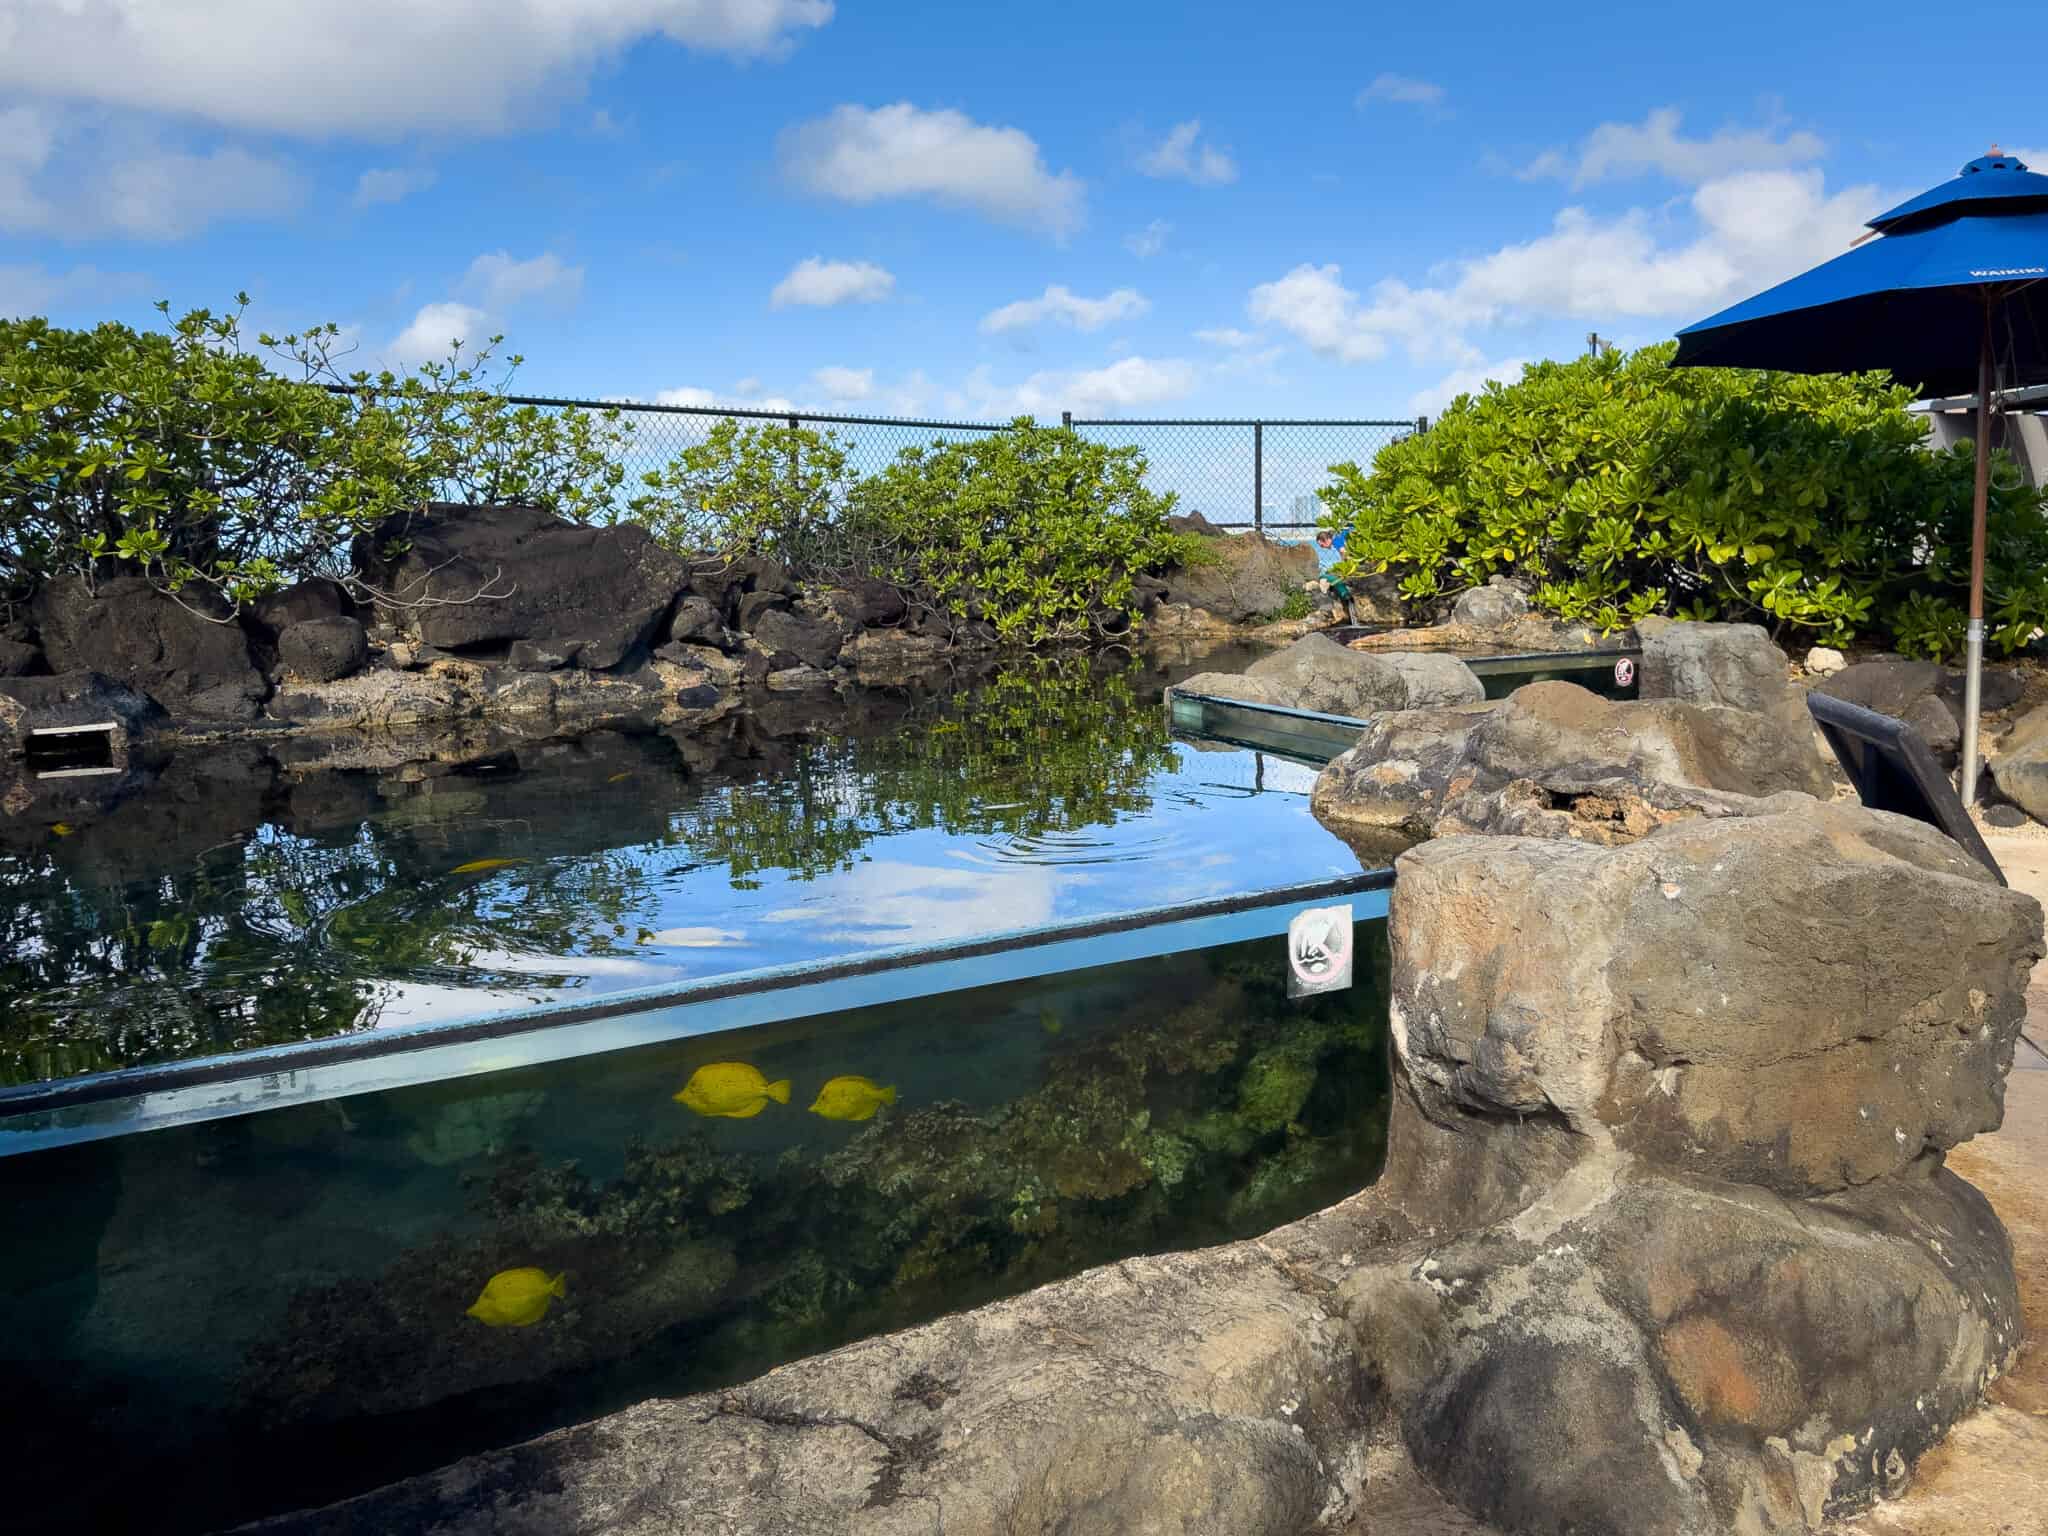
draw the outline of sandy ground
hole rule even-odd
[[[2014,1245],[2029,1340],[2014,1370],[1995,1386],[1990,1402],[1921,1462],[1904,1497],[1881,1504],[1858,1518],[1830,1525],[1828,1536],[2048,1536],[2048,1060],[2021,1042],[2008,1086],[2005,1123],[1997,1134],[1973,1140],[1951,1154],[1949,1165],[1985,1193],[2004,1220]],[[1491,1529],[1454,1510],[1418,1480],[1405,1457],[1389,1451],[1375,1456],[1369,1469],[1377,1482],[1374,1516],[1354,1524],[1344,1536],[1492,1536]],[[2048,903],[2048,829],[2031,827],[2015,832],[1986,828],[1986,840],[2012,885]],[[2031,978],[2028,1036],[2048,1047],[2048,959]]]

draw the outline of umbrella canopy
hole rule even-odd
[[[1978,685],[1981,668],[1985,515],[1989,472],[1989,417],[1994,391],[2048,382],[2048,177],[1995,150],[1967,164],[1958,176],[1868,221],[1872,232],[1847,253],[1680,332],[1675,365],[1765,368],[1796,372],[1888,371],[1928,397],[1976,394],[1979,414],[1962,774],[1965,804],[1975,790]]]
[[[1993,353],[2000,388],[2048,382],[2048,175],[2032,173],[2016,157],[1993,155],[1973,161],[1951,180],[1869,221],[1878,238],[1680,332],[1676,365],[1751,367],[1810,373],[1886,370],[1931,398],[1976,392],[1986,299],[1995,301]]]

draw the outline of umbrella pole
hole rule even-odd
[[[1965,809],[1974,803],[1978,772],[1978,735],[1984,629],[1983,599],[1990,450],[1991,399],[1993,384],[1992,297],[1986,292],[1980,355],[1975,453],[1969,610],[1966,634],[1966,671],[1961,750],[1961,796]]]

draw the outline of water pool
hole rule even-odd
[[[589,737],[448,763],[292,779],[256,802],[236,835],[163,817],[116,843],[103,822],[28,852],[12,921],[44,948],[8,962],[13,1096],[250,1069],[271,1085],[318,1082],[308,1052],[373,1064],[468,1052],[460,1063],[372,1091],[322,1090],[273,1108],[0,1156],[10,1262],[0,1269],[0,1419],[31,1530],[200,1530],[332,1498],[648,1397],[735,1382],[783,1361],[1127,1255],[1262,1232],[1369,1183],[1383,1154],[1387,1101],[1384,885],[1306,814],[1310,772],[1275,758],[1171,742],[1153,688],[1127,672],[1017,672],[966,698],[912,701],[884,735],[756,742],[757,761],[659,737]],[[1281,887],[1355,902],[1357,975],[1348,991],[1288,997],[1285,902],[1245,894]],[[557,1041],[581,1019],[656,1022],[638,1044],[528,1060],[506,1041]],[[531,1272],[511,1311],[478,1304],[496,1276]],[[149,925],[184,922],[175,943],[150,941]],[[1128,920],[1131,908],[1169,906],[1181,916]]]
[[[364,768],[306,767],[260,746],[211,747],[174,758],[161,785],[88,821],[14,830],[0,844],[0,1088],[360,1031],[430,1024],[883,948],[923,944],[1356,871],[1356,859],[1306,813],[1305,784],[1170,741],[1153,682],[1136,670],[1072,662],[1013,669],[958,697],[908,697],[860,722],[867,735],[767,735],[746,719],[707,739],[601,732]]]

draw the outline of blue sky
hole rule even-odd
[[[1844,248],[1866,217],[1999,142],[2048,163],[2048,99],[2033,57],[1970,62],[1963,38],[1935,36],[1921,6],[1838,6],[1040,4],[1018,8],[835,0],[0,0],[0,313],[147,320],[151,299],[217,307],[247,288],[256,326],[344,325],[362,363],[403,362],[500,330],[528,359],[520,385],[537,392],[981,418],[1015,413],[1408,416],[1527,358],[1579,352],[1586,332],[1644,342]]]

